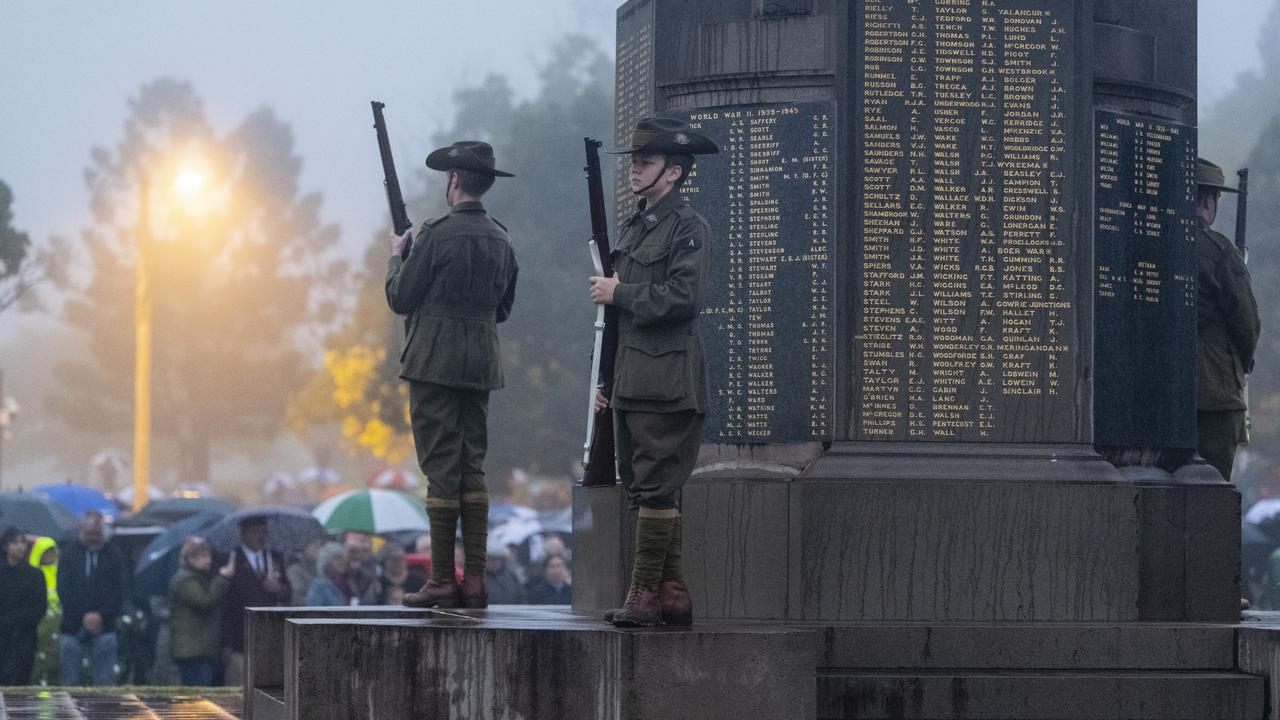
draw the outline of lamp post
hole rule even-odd
[[[144,171],[140,181],[139,213],[136,248],[135,311],[135,389],[134,486],[133,511],[139,511],[147,503],[149,495],[150,438],[151,432],[151,325],[152,307],[149,259],[151,235],[150,230],[150,197],[149,178]]]

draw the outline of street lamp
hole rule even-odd
[[[140,178],[139,214],[137,236],[135,296],[135,425],[134,448],[134,494],[132,509],[136,512],[145,506],[149,498],[150,445],[151,435],[152,311],[150,253],[152,241],[150,175],[144,170]],[[194,170],[181,170],[175,176],[173,188],[185,201],[192,202],[204,187],[204,174]]]

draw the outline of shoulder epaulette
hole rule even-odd
[[[437,224],[438,224],[450,216],[447,214],[438,217],[429,219],[424,222],[421,227],[424,229],[432,227]]]
[[[489,218],[496,224],[506,232],[509,232],[508,228],[502,223],[492,216],[490,214]]]

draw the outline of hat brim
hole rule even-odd
[[[1223,192],[1239,194],[1241,190],[1214,183],[1201,183],[1197,182],[1198,187],[1205,187],[1214,189]]]
[[[717,154],[719,149],[714,142],[702,135],[690,132],[662,133],[654,136],[642,146],[611,151],[607,154],[623,155],[628,154],[698,155]],[[677,136],[683,136],[685,142],[676,142]]]
[[[459,149],[451,146],[437,149],[430,153],[426,159],[425,163],[428,168],[438,171],[445,171],[457,169],[463,169],[492,175],[498,177],[514,177],[513,174],[488,166],[481,161],[472,153],[462,149],[454,155],[450,152]]]

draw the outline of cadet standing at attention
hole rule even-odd
[[[1198,229],[1196,241],[1197,271],[1197,386],[1198,452],[1229,481],[1237,445],[1247,440],[1245,392],[1246,374],[1252,371],[1254,355],[1260,332],[1260,319],[1244,259],[1231,241],[1210,228],[1216,218],[1221,192],[1239,192],[1226,185],[1223,171],[1218,165],[1199,158],[1197,165],[1197,203]]]
[[[446,201],[451,213],[422,224],[407,259],[401,257],[410,233],[392,237],[385,296],[393,313],[410,316],[399,375],[409,383],[411,423],[419,465],[428,478],[427,514],[430,522],[432,569],[430,580],[418,591],[406,594],[403,604],[413,607],[487,607],[484,580],[488,526],[488,496],[482,469],[487,446],[487,412],[489,392],[504,386],[496,324],[507,320],[513,304],[518,268],[505,227],[488,216],[480,199],[498,177],[513,177],[497,169],[490,144],[466,140],[434,151],[425,159],[428,168],[446,173]],[[455,533],[460,518],[465,560],[461,587],[456,580],[454,562]]]
[[[592,302],[617,306],[619,335],[611,403],[615,413],[617,456],[621,478],[632,508],[638,508],[635,554],[631,584],[623,606],[605,615],[616,626],[689,625],[692,617],[691,599],[682,578],[680,494],[697,461],[707,400],[707,379],[697,319],[703,308],[710,265],[709,226],[686,202],[679,191],[693,167],[695,155],[719,152],[712,140],[693,132],[685,121],[665,118],[641,119],[634,130],[630,153],[630,190],[640,197],[637,212],[622,226],[614,254],[615,276],[590,278]],[[597,394],[597,408],[607,405],[603,395]]]

